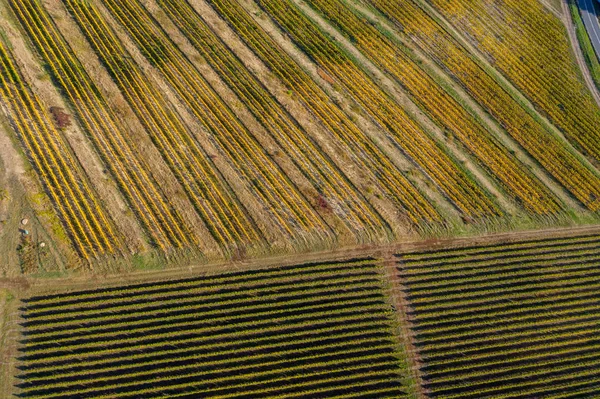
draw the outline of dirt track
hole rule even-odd
[[[304,254],[274,256],[265,258],[240,261],[218,262],[164,270],[142,271],[132,272],[125,274],[115,274],[97,275],[83,274],[65,278],[50,279],[46,278],[28,278],[0,280],[0,288],[10,288],[18,297],[71,290],[86,289],[115,286],[160,280],[165,280],[215,274],[227,271],[238,271],[314,262],[341,260],[359,257],[376,257],[386,261],[392,260],[392,256],[398,253],[429,249],[466,246],[471,245],[479,245],[526,240],[589,234],[600,234],[600,226],[583,226],[581,227],[559,228],[543,230],[512,232],[473,237],[420,240],[380,246],[374,245],[351,246],[338,249]]]

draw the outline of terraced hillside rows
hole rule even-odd
[[[242,62],[203,24],[185,25],[190,17],[182,16],[186,9],[171,1],[168,10],[173,21],[180,27],[184,28],[186,36],[234,91],[253,114],[318,191],[318,195],[326,202],[325,206],[335,212],[360,240],[363,236],[380,232],[385,223],[382,219],[345,175],[289,114],[266,89],[259,79],[252,75]],[[124,29],[131,35],[150,62],[155,62],[151,55],[152,45],[147,38],[152,34],[174,53],[192,71],[196,70],[177,49],[140,2],[134,0],[125,2],[106,0],[106,4],[122,24]]]
[[[337,28],[350,38],[351,42],[377,66],[395,78],[411,96],[414,102],[423,108],[441,126],[445,127],[461,141],[465,146],[507,190],[511,196],[516,197],[533,214],[551,215],[560,211],[561,205],[549,190],[494,136],[477,120],[415,61],[411,59],[407,50],[380,32],[366,20],[355,14],[351,10],[342,0],[309,0],[308,3],[324,16]]]
[[[495,67],[499,69],[551,119],[564,133],[566,137],[594,160],[600,161],[600,109],[585,86],[573,57],[565,28],[559,20],[546,10],[541,2],[533,0],[508,0],[500,3],[488,0],[463,0],[450,2],[442,0],[429,0],[456,28],[485,54]]]
[[[159,397],[182,398],[406,398],[403,382],[406,377],[394,334],[392,310],[383,293],[381,265],[372,259],[357,259],[348,261],[294,266],[221,274],[213,276],[32,297],[24,301],[22,311],[24,334],[20,355],[19,396],[30,398],[150,398]]]
[[[0,98],[7,114],[27,155],[36,171],[44,189],[48,195],[75,249],[83,259],[96,258],[104,254],[116,254],[121,250],[122,242],[105,208],[100,204],[100,200],[92,189],[81,167],[71,154],[69,143],[54,125],[47,107],[31,90],[28,83],[17,67],[13,56],[5,43],[0,40]]]
[[[176,209],[171,205],[158,184],[151,176],[150,169],[136,152],[128,139],[131,135],[126,123],[115,115],[102,95],[52,21],[39,0],[8,0],[10,5],[22,27],[44,61],[48,66],[52,77],[62,90],[75,110],[78,118],[124,196],[146,230],[152,243],[164,251],[169,252],[174,248],[198,246],[198,239]]]
[[[384,91],[352,59],[293,4],[284,0],[258,0],[257,4],[275,21],[308,56],[328,73],[336,78],[381,127],[387,130],[394,141],[428,176],[465,217],[474,219],[492,217],[504,213],[491,197],[448,153],[446,148],[436,140]]]
[[[596,398],[600,388],[600,348],[598,340],[600,333],[600,312],[598,306],[600,235],[574,237],[410,253],[398,255],[398,270],[410,308],[409,316],[422,364],[421,371],[431,398],[481,399],[486,398]]]
[[[366,0],[366,2],[394,22],[399,28],[397,32],[408,43],[413,43],[434,60],[460,84],[510,135],[516,141],[577,199],[592,211],[600,210],[600,178],[596,170],[589,167],[581,160],[579,154],[575,154],[567,148],[565,142],[550,132],[501,85],[496,81],[480,63],[435,20],[413,0]]]

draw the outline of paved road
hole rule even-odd
[[[578,3],[585,26],[592,43],[597,56],[600,58],[600,23],[598,19],[598,9],[600,9],[600,4],[597,4],[597,0],[578,0]]]

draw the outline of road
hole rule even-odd
[[[598,8],[600,8],[600,5],[596,4],[597,0],[578,0],[578,3],[585,26],[597,56],[600,56],[600,23],[598,19]]]
[[[583,75],[585,83],[592,94],[599,107],[600,105],[600,93],[596,87],[589,68],[586,62],[579,42],[576,34],[574,22],[571,13],[569,0],[562,0],[562,9],[563,21],[567,30],[569,40],[571,44],[577,62]]]

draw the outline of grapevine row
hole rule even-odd
[[[62,134],[57,131],[39,98],[28,88],[28,84],[17,68],[13,57],[2,42],[0,42],[0,94],[11,121],[26,152],[68,233],[76,250],[83,259],[89,259],[107,253],[114,253],[121,244],[107,213],[99,204],[97,196],[92,190],[81,168],[70,153],[68,143]]]
[[[390,132],[396,143],[429,177],[450,200],[465,217],[480,218],[503,214],[494,202],[457,162],[450,157],[443,145],[433,138],[387,94],[354,62],[312,22],[295,6],[281,0],[261,0],[257,2],[290,36],[302,50],[308,54],[315,62],[331,75],[336,77],[340,82],[380,125]]]
[[[185,245],[197,239],[190,231],[180,215],[169,205],[167,199],[150,176],[149,169],[139,157],[128,143],[127,136],[128,130],[122,120],[118,119],[109,107],[98,88],[84,71],[83,65],[74,57],[73,52],[52,21],[39,0],[10,0],[9,3],[21,25],[37,49],[40,55],[50,68],[52,76],[59,85],[76,111],[77,116],[92,142],[126,198],[147,231],[154,244],[165,251]]]
[[[200,53],[226,82],[285,151],[314,186],[319,188],[321,195],[331,204],[331,208],[355,231],[377,231],[377,225],[384,223],[344,174],[322,149],[277,101],[257,77],[251,73],[239,58],[229,49],[197,14],[191,10],[184,0],[158,1],[158,3]],[[129,12],[130,16],[143,14],[142,6],[132,1],[117,9],[121,13]]]
[[[492,6],[482,1],[459,1],[450,3],[436,0],[430,1],[450,19],[459,30],[475,40],[479,48],[493,60],[493,65],[500,70],[551,119],[553,123],[563,131],[566,137],[596,161],[600,161],[600,134],[597,127],[600,123],[600,109],[586,88],[574,60],[570,55],[572,51],[562,22],[544,9],[543,5],[533,0],[508,0],[499,5]]]
[[[590,210],[595,211],[600,210],[600,179],[596,171],[589,168],[573,153],[568,149],[563,141],[549,132],[537,121],[469,55],[468,51],[457,42],[432,18],[411,0],[397,0],[393,1],[369,0],[369,3],[401,27],[406,35],[445,69],[485,109],[491,114],[508,133],[562,185],[576,198]]]

